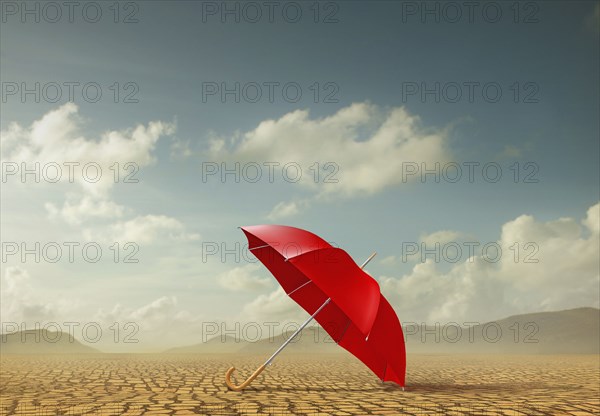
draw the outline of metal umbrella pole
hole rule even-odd
[[[278,354],[302,331],[331,300],[331,298],[328,298],[294,333],[274,352],[272,356],[263,363],[249,378],[239,385],[234,385],[231,381],[231,374],[235,371],[235,367],[232,367],[227,370],[225,377],[227,386],[234,391],[240,391],[250,384],[266,367],[266,366],[271,364]],[[359,267],[362,269],[374,258],[377,253],[375,252]]]

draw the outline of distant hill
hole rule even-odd
[[[63,353],[75,354],[82,353],[100,353],[101,351],[83,344],[67,333],[61,332],[54,332],[41,329],[42,330],[30,330],[0,335],[0,354],[40,354]]]
[[[263,354],[272,353],[292,335],[294,331],[288,331],[286,333],[252,342],[229,336],[217,336],[204,342],[188,346],[168,349],[165,353],[181,353],[185,354],[194,353],[232,353],[255,354]],[[312,353],[338,352],[339,347],[331,340],[326,332],[321,327],[310,327],[305,329],[287,346],[286,350],[290,351]]]
[[[440,353],[444,352],[489,353],[557,354],[600,354],[600,310],[595,308],[579,308],[567,310],[516,315],[500,320],[460,328],[454,325],[421,328],[405,324],[404,330],[407,341],[407,351],[415,353]]]
[[[461,327],[451,324],[424,327],[403,322],[406,341],[407,353],[498,353],[521,354],[600,354],[600,309],[592,308],[578,308],[563,311],[535,313],[512,316],[501,320]],[[272,338],[251,342],[235,339],[229,336],[212,338],[206,342],[185,347],[169,349],[166,353],[234,353],[270,355],[291,335],[293,331]],[[340,353],[345,351],[333,342],[321,327],[308,327],[285,350],[297,353]]]

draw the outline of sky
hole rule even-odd
[[[275,223],[305,228],[347,251],[359,264],[373,252],[379,253],[367,268],[403,322],[484,322],[522,313],[600,305],[599,1],[485,2],[462,3],[369,1],[229,2],[179,1],[83,2],[71,9],[60,2],[2,2],[0,42],[2,173],[1,222],[1,332],[38,326],[72,332],[106,351],[151,351],[203,341],[213,322],[234,333],[249,322],[301,323],[307,314],[287,298],[268,271],[248,253],[239,226]]]

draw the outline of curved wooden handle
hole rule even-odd
[[[225,378],[228,388],[234,391],[240,391],[246,387],[265,369],[266,365],[262,364],[246,381],[244,381],[241,385],[237,386],[233,384],[230,378],[235,369],[234,367],[229,368],[226,373]]]

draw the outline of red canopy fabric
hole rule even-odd
[[[394,310],[381,293],[377,282],[362,270],[344,250],[333,247],[317,235],[298,228],[278,225],[241,226],[249,242],[249,249],[269,270],[278,281],[286,293],[311,315],[330,297],[331,301],[314,317],[332,339],[359,359],[383,381],[393,381],[401,386],[405,386],[406,353],[402,328]]]

